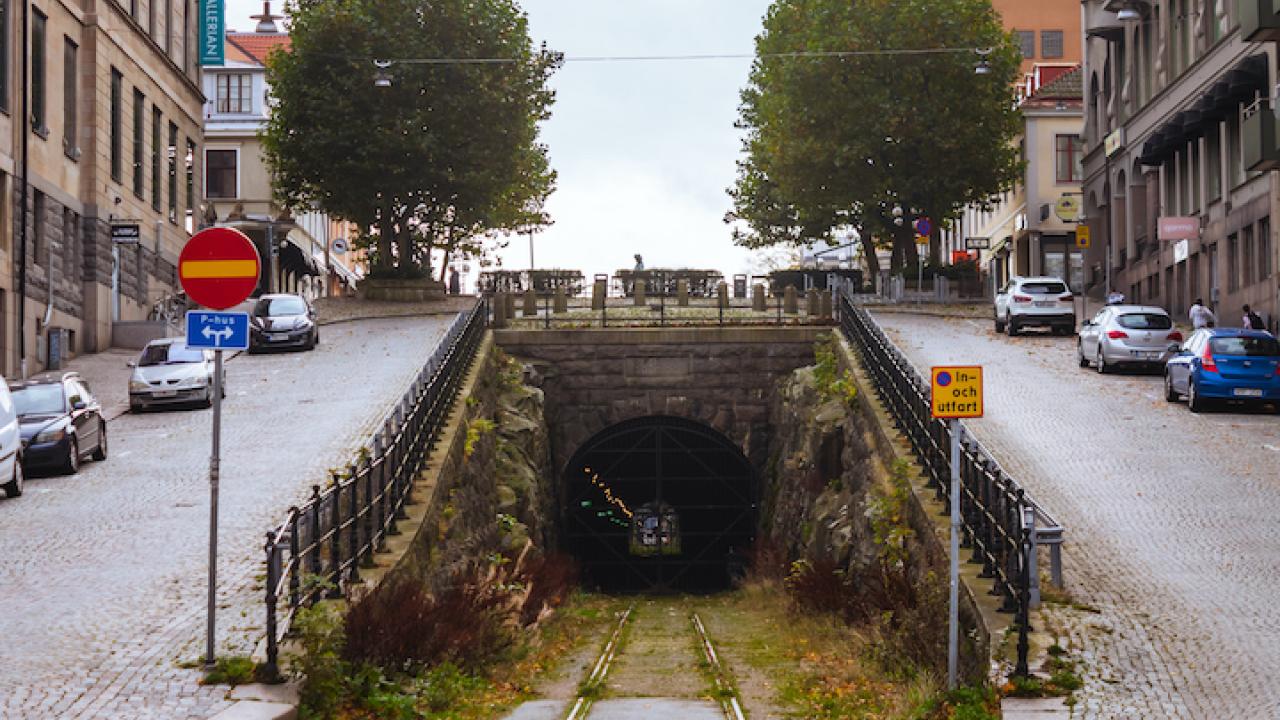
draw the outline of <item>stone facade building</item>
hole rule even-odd
[[[196,1],[185,0],[0,0],[0,161],[0,263],[7,271],[0,274],[0,367],[6,377],[41,370],[53,359],[108,348],[115,322],[144,319],[155,302],[176,291],[176,258],[194,226],[196,161],[201,138],[200,110],[202,103],[196,55]],[[141,237],[137,244],[113,247],[110,227],[113,220],[137,222]],[[18,299],[25,282],[25,303]]]
[[[1084,211],[1094,240],[1087,256],[1091,287],[1099,298],[1108,286],[1125,294],[1130,301],[1160,305],[1182,317],[1197,297],[1215,309],[1224,325],[1240,326],[1242,304],[1251,304],[1275,330],[1277,310],[1277,253],[1272,219],[1277,211],[1275,164],[1274,117],[1269,98],[1276,83],[1275,47],[1260,24],[1280,25],[1268,2],[1257,0],[1087,0],[1083,5],[1087,35]]]

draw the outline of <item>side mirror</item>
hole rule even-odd
[[[72,410],[77,411],[83,410],[87,408],[87,403],[81,400],[78,400],[72,403]]]
[[[130,361],[126,363],[126,366],[130,368],[136,368],[138,364],[134,361]]]

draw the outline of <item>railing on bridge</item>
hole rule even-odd
[[[684,285],[684,293],[679,292],[679,283],[688,279],[659,275],[660,284],[653,288],[638,285],[636,273],[621,275],[598,275],[588,295],[551,294],[525,291],[521,293],[497,292],[489,294],[494,328],[555,329],[641,327],[832,325],[837,310],[835,298],[851,289],[848,279],[836,278],[825,288],[795,288],[793,292],[766,277],[756,277],[750,286],[740,283],[732,287],[718,278],[714,284]]]
[[[469,311],[458,316],[439,345],[358,459],[344,473],[336,474],[327,490],[314,484],[310,498],[303,506],[290,508],[283,522],[266,534],[266,621],[267,671],[273,676],[277,670],[279,642],[287,631],[297,610],[318,600],[322,596],[339,597],[343,588],[359,581],[359,567],[371,567],[374,553],[384,548],[387,536],[398,534],[397,521],[407,518],[404,512],[412,486],[444,424],[447,413],[481,342],[488,312],[487,301],[481,300]],[[312,577],[325,580],[326,587],[303,580]]]
[[[1024,489],[1010,476],[981,444],[965,431],[961,443],[960,502],[963,521],[963,546],[972,550],[970,560],[982,566],[981,577],[993,579],[994,593],[1003,597],[1002,611],[1022,613],[1039,603],[1037,546],[1048,545],[1051,553],[1051,578],[1054,585],[1062,586],[1061,551],[1064,529],[1028,496]],[[847,296],[840,297],[840,327],[847,340],[858,350],[879,394],[918,457],[939,500],[949,500],[951,476],[950,458],[951,436],[948,422],[931,417],[930,384],[892,343],[867,311]]]

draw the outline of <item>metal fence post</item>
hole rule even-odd
[[[331,587],[327,596],[330,600],[342,597],[342,568],[341,545],[342,516],[341,505],[342,485],[338,483],[333,489],[331,515],[331,530],[330,545],[331,567]]]
[[[298,530],[298,523],[299,511],[297,507],[290,507],[289,512],[290,519],[289,524],[289,549],[290,565],[289,574],[289,609],[296,609],[299,605],[299,590],[300,584],[298,571],[300,566]]]
[[[348,531],[347,556],[350,562],[350,568],[348,578],[348,583],[354,584],[362,582],[358,572],[359,562],[359,525],[358,521],[359,515],[359,487],[354,473],[349,479],[350,496],[348,504],[348,515],[346,524],[350,527]]]
[[[266,610],[266,638],[267,642],[265,671],[269,678],[274,679],[278,674],[278,641],[277,598],[276,594],[280,578],[279,549],[272,533],[267,532],[265,546],[267,570],[266,575],[266,594],[265,598]]]
[[[309,567],[312,575],[318,577],[322,574],[322,567],[320,553],[320,485],[312,485],[312,494],[309,505],[309,520],[310,528],[308,548],[306,552],[309,556]],[[309,604],[314,604],[316,592],[312,591],[308,600]]]

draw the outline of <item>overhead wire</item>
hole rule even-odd
[[[991,49],[975,47],[943,48],[887,49],[844,51],[807,51],[764,53],[685,54],[655,55],[563,56],[558,59],[564,63],[613,63],[618,62],[697,61],[778,58],[813,58],[922,55],[972,53],[981,54],[989,53]],[[476,58],[353,58],[352,60],[370,61],[381,67],[393,65],[452,65],[511,64],[525,62],[523,58],[488,57]]]

